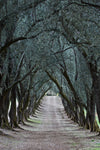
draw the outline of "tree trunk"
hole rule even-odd
[[[87,103],[86,116],[85,125],[86,129],[89,129],[90,127],[90,100],[91,96],[90,91],[87,87],[86,85],[86,93],[87,99]]]
[[[90,104],[90,120],[91,132],[93,131],[94,122],[95,118],[95,104],[94,95],[93,97],[94,92],[93,92],[91,97]]]
[[[18,100],[18,106],[17,110],[18,116],[18,123],[20,123],[24,124],[23,118],[22,105],[23,104],[22,93],[20,93],[17,87]]]
[[[15,114],[17,114],[16,109],[16,87],[13,87],[11,93],[11,105],[10,114],[9,112],[10,119],[11,127],[18,127],[17,119],[17,115]]]
[[[96,107],[99,120],[100,123],[100,73],[99,76],[98,76],[96,81],[95,81],[94,94],[94,98],[96,103]]]
[[[3,96],[0,96],[0,128],[2,124],[2,112],[3,100]]]
[[[98,80],[97,71],[97,66],[96,62],[92,63],[94,64],[90,63],[90,69],[92,77],[92,82],[93,80],[92,87],[92,92],[90,102],[90,119],[91,133],[94,129],[93,130],[94,126],[95,114],[95,107],[96,101],[99,105],[100,103],[98,103],[98,91],[97,93],[98,89],[98,83],[97,78]]]
[[[2,126],[5,127],[9,128],[10,127],[9,124],[8,120],[8,116],[9,102],[9,92],[7,92],[3,100],[3,108],[2,106],[3,112],[3,122]]]

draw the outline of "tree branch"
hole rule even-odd
[[[40,32],[36,35],[29,37],[19,37],[8,42],[2,47],[0,49],[0,53],[1,53],[6,50],[9,46],[19,41],[21,41],[29,39],[33,39],[37,37],[37,36],[43,32],[42,30],[41,32]]]
[[[72,48],[73,47],[69,47],[65,49],[60,51],[55,52],[54,54],[57,54],[62,53]]]
[[[25,80],[26,77],[31,74],[31,73],[36,66],[36,65],[32,67],[22,78],[16,81],[5,90],[7,91],[11,89],[11,88],[24,80]],[[34,69],[34,73],[36,73],[38,71],[37,67],[35,71]]]
[[[99,8],[100,10],[100,4],[98,5],[97,3],[95,4],[87,2],[86,2],[83,0],[81,0],[82,5],[83,4],[87,4],[85,5],[90,6],[97,8]]]
[[[20,61],[18,65],[17,70],[14,81],[17,80],[20,74],[20,70],[23,62],[24,56],[25,53],[23,51],[22,57],[21,55]]]

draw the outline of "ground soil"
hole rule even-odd
[[[19,129],[14,129],[14,131],[12,131],[4,129],[0,129],[0,150],[100,150],[100,137],[96,135],[98,134],[96,133],[92,133],[88,130],[83,129],[83,128],[78,126],[78,125],[68,118],[65,112],[60,98],[56,96],[45,96],[43,100],[39,109],[40,110],[37,110],[35,115],[30,117],[29,122],[24,122],[27,124],[25,125],[19,125],[25,130]]]

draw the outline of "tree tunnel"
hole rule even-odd
[[[68,116],[80,125],[85,127],[93,131],[99,130],[100,116],[100,33],[100,3],[96,0],[91,1],[87,0],[40,0],[0,0],[0,127],[5,127],[10,128],[19,126],[19,123],[24,123],[24,120],[34,113],[38,107],[42,98],[50,89],[56,93],[59,93]],[[95,117],[95,113],[97,113],[99,122],[97,122],[97,118]],[[18,102],[18,106],[16,110],[16,102]],[[8,121],[8,114],[10,119]]]

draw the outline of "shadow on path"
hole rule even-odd
[[[25,122],[26,125],[20,126],[25,130],[17,129],[15,130],[17,131],[2,130],[3,133],[9,135],[9,136],[8,136],[4,136],[0,135],[0,150],[100,150],[100,137],[98,137],[96,133],[90,133],[90,131],[82,128],[78,126],[78,125],[68,118],[65,112],[60,98],[56,96],[45,96],[43,99],[42,103],[38,110],[36,111],[35,115],[30,117],[28,122]],[[11,136],[15,138],[10,138],[8,137]],[[20,132],[15,132],[18,131]]]

